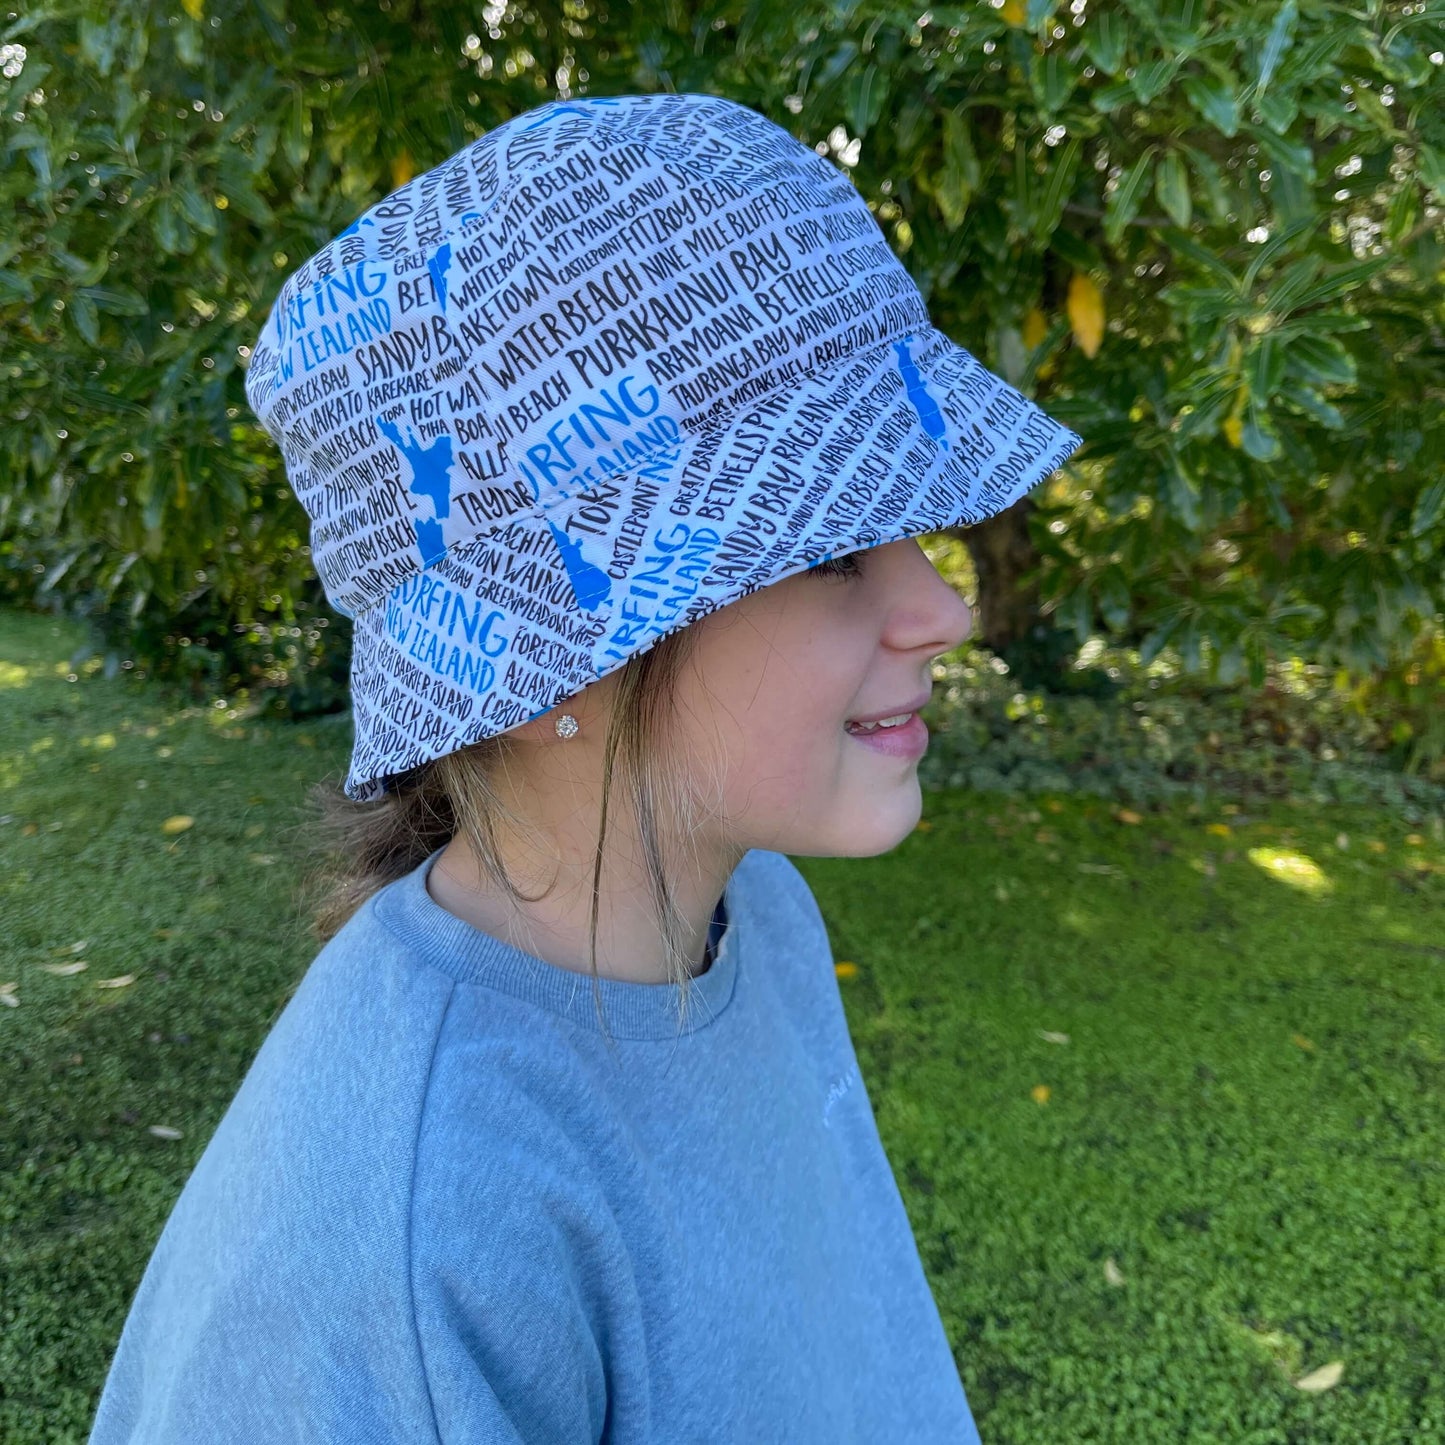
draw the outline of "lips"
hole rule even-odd
[[[877,712],[848,719],[846,723],[859,723],[864,724],[875,723],[889,718],[917,712],[931,700],[931,690],[913,699]]]

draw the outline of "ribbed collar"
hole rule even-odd
[[[593,975],[576,973],[542,960],[480,930],[441,907],[427,891],[427,876],[443,848],[439,847],[414,869],[377,892],[368,904],[379,920],[430,965],[465,983],[484,985],[560,1015],[579,1026],[602,1033],[594,1002]],[[740,936],[736,869],[723,894],[727,920],[710,969],[691,980],[687,1022],[678,1030],[679,985],[634,983],[604,978],[597,980],[609,1031],[616,1038],[670,1040],[696,1031],[716,1021],[732,1001],[739,962]]]

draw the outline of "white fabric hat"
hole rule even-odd
[[[692,620],[833,556],[994,516],[1055,470],[1082,442],[932,326],[922,298],[852,183],[831,163],[752,110],[711,96],[669,94],[558,101],[513,118],[378,203],[287,278],[253,350],[245,386],[252,409],[281,447],[289,480],[312,520],[311,553],[332,606],[353,619],[352,693],[356,739],[345,791],[359,801],[380,798],[393,776],[532,719]]]

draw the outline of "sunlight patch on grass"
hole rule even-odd
[[[0,661],[0,687],[11,688],[28,685],[29,679],[29,673],[25,667],[5,661]]]
[[[1248,849],[1247,854],[1251,862],[1272,878],[1308,895],[1318,897],[1333,891],[1334,885],[1317,863],[1304,854],[1289,848],[1259,846]]]
[[[1098,932],[1101,920],[1098,914],[1084,911],[1073,907],[1063,907],[1058,914],[1058,923],[1083,937],[1094,937]]]

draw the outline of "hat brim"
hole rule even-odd
[[[531,719],[707,613],[834,556],[987,519],[1003,511],[1061,466],[1083,440],[931,326],[858,349],[848,357],[789,378],[785,387],[725,407],[728,421],[681,434],[671,452],[610,480],[622,490],[656,491],[647,533],[692,538],[687,586],[660,597],[658,583],[642,587],[607,576],[617,539],[588,539],[579,557],[563,558],[554,542],[538,553],[536,540],[555,534],[539,511],[448,550],[417,582],[405,584],[354,617],[351,674],[355,744],[344,791],[359,802],[383,796],[390,778]],[[524,549],[526,581],[502,579]],[[512,647],[520,628],[527,633],[527,653]],[[574,627],[545,625],[570,611]],[[612,515],[637,527],[624,503]]]

